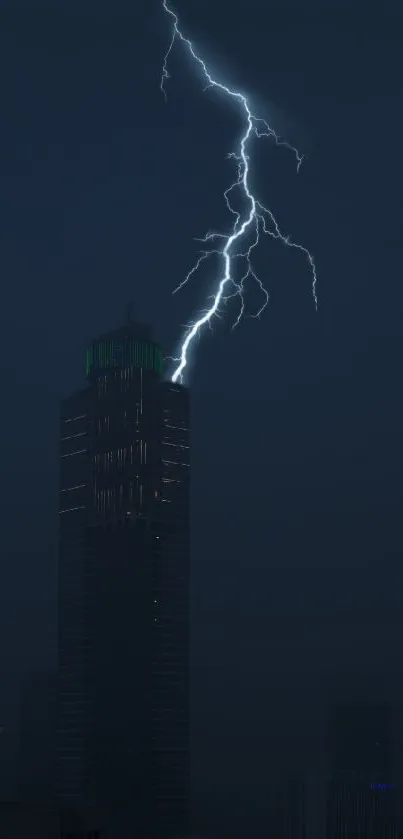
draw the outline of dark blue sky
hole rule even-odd
[[[183,26],[216,72],[251,96],[257,110],[309,158],[297,177],[291,155],[264,142],[257,147],[253,181],[261,199],[275,209],[282,228],[313,251],[317,260],[319,309],[315,315],[305,260],[272,243],[264,246],[258,266],[272,297],[260,323],[249,319],[233,334],[225,320],[199,343],[192,368],[193,412],[193,554],[194,714],[196,777],[211,779],[199,787],[198,798],[213,807],[215,786],[226,776],[229,801],[241,787],[255,814],[264,803],[265,773],[282,762],[297,767],[306,750],[300,732],[318,733],[329,702],[364,692],[400,701],[402,441],[402,158],[401,17],[356,3],[348,12],[328,3],[275,6],[269,3],[177,0]],[[152,322],[167,352],[172,352],[185,324],[206,300],[205,278],[195,279],[181,295],[170,295],[193,262],[198,245],[192,238],[228,221],[221,194],[233,172],[224,157],[242,127],[236,110],[211,91],[205,94],[184,50],[175,47],[166,105],[159,89],[162,59],[170,38],[169,22],[156,0],[133,4],[116,2],[111,13],[103,4],[53,3],[51,10],[22,2],[0,6],[0,67],[3,80],[0,146],[1,265],[0,354],[2,390],[0,437],[2,442],[0,659],[5,683],[0,709],[7,725],[14,726],[20,679],[27,671],[51,664],[55,643],[57,456],[59,398],[83,383],[85,343],[94,335],[123,321],[127,300],[133,300],[137,318]]]

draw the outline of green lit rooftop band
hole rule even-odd
[[[150,342],[127,339],[122,341],[111,339],[93,343],[86,351],[86,375],[89,376],[93,371],[103,369],[123,368],[132,366],[154,371],[162,376],[163,371],[163,357],[161,349],[156,345]]]

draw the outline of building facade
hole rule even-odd
[[[63,401],[61,416],[60,469],[58,752],[57,769],[57,797],[66,814],[81,808],[97,817],[108,837],[111,824],[114,838],[140,831],[142,836],[175,837],[188,830],[189,804],[189,398],[186,388],[162,380],[163,356],[148,330],[129,322],[126,326],[95,339],[87,351],[87,387]]]

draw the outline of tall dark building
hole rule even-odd
[[[162,380],[163,356],[148,330],[128,321],[126,326],[95,339],[87,351],[87,387],[63,401],[61,414],[60,473],[58,753],[57,794],[65,814],[82,811],[84,820],[94,811],[105,836],[175,837],[187,833],[189,814],[189,399],[186,388]]]
[[[327,839],[394,839],[402,838],[400,812],[400,792],[396,775],[395,758],[393,746],[393,727],[389,708],[383,705],[358,704],[334,707],[329,732],[329,756],[330,760],[326,807]]]

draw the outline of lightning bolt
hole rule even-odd
[[[185,37],[179,27],[179,18],[166,0],[162,0],[162,6],[172,20],[172,37],[162,65],[161,90],[167,100],[165,83],[169,80],[168,62],[176,41],[180,41],[201,70],[206,81],[205,89],[215,88],[238,102],[245,118],[245,130],[238,144],[237,150],[230,153],[227,157],[235,161],[237,172],[236,178],[223,194],[228,209],[234,218],[230,234],[209,232],[200,241],[209,246],[201,254],[182,282],[174,290],[174,294],[184,287],[204,262],[214,255],[219,255],[223,265],[222,275],[210,305],[187,329],[182,344],[179,358],[172,359],[178,364],[170,377],[173,382],[182,381],[191,345],[195,338],[199,338],[201,331],[206,325],[211,327],[211,320],[220,314],[221,306],[231,298],[238,297],[240,301],[240,310],[232,328],[239,324],[245,312],[244,294],[247,281],[252,279],[258,286],[262,294],[262,304],[257,312],[250,316],[259,318],[269,302],[269,294],[253,269],[251,261],[252,252],[258,245],[262,234],[278,240],[287,247],[299,250],[307,259],[312,281],[312,294],[316,310],[318,303],[316,288],[317,276],[314,258],[307,248],[291,240],[290,236],[282,232],[272,211],[261,203],[251,191],[248,147],[251,138],[271,138],[277,146],[284,146],[295,156],[297,174],[304,159],[298,150],[280,138],[266,120],[256,116],[252,111],[246,96],[212,77],[203,60],[197,53],[191,41]],[[231,202],[232,193],[237,189],[241,190],[249,210],[243,215],[234,209]],[[244,260],[245,270],[240,280],[236,280],[235,261]],[[210,247],[221,241],[222,247]]]

